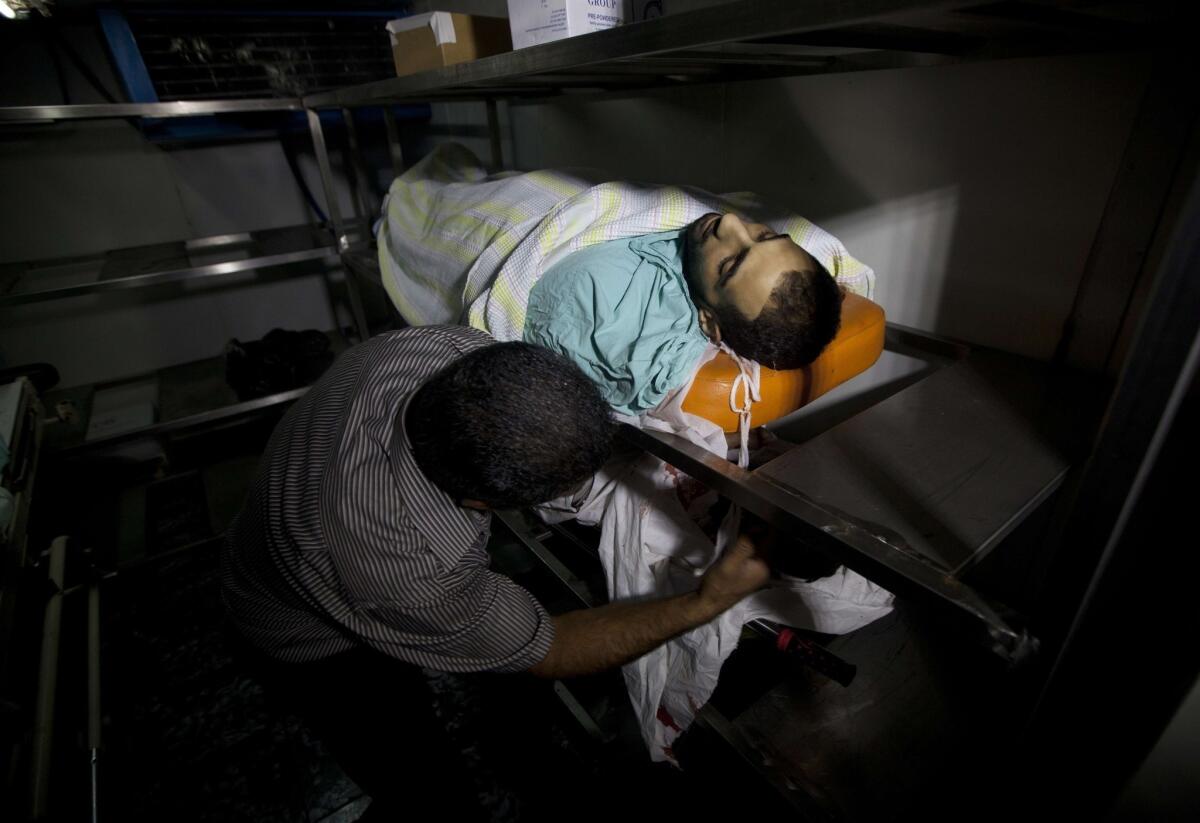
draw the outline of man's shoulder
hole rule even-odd
[[[484,331],[466,325],[428,325],[405,328],[381,333],[369,339],[363,346],[368,347],[371,353],[405,350],[438,351],[451,356],[461,355],[496,342],[493,338]]]
[[[380,377],[408,375],[421,379],[470,352],[495,343],[494,339],[485,332],[466,326],[441,325],[412,327],[379,334],[350,350],[359,352],[367,383]]]

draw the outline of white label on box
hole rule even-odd
[[[521,48],[599,30],[615,27],[625,22],[626,8],[624,0],[508,0],[509,18],[514,48]]]
[[[623,24],[625,16],[624,0],[567,0],[568,26],[572,35],[611,28]]]

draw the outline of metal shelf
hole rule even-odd
[[[444,100],[553,95],[568,89],[630,89],[941,64],[1011,57],[1156,46],[1179,36],[1173,15],[1182,13],[1177,4],[1164,2],[1080,4],[1066,0],[1043,2],[914,2],[910,0],[746,0],[579,36],[448,67],[303,97],[304,107],[348,107],[406,100]]]
[[[74,405],[75,417],[72,422],[57,421],[47,427],[45,435],[47,453],[63,456],[72,456],[136,440],[188,431],[244,419],[299,399],[309,388],[302,387],[244,401],[240,400],[225,379],[225,357],[219,356],[163,368],[145,375],[99,384],[52,390],[45,395],[43,404],[51,415],[60,403],[66,402]],[[99,391],[139,385],[153,385],[156,414],[153,422],[134,428],[125,428],[87,438],[94,399]],[[337,332],[329,332],[328,337],[335,357],[348,345]]]
[[[0,124],[38,123],[65,120],[106,119],[136,117],[169,118],[225,114],[285,111],[296,111],[303,108],[301,101],[296,98],[214,100],[147,103],[91,104],[0,107]]]
[[[1066,423],[1044,409],[1043,399],[1051,389],[1045,368],[1023,358],[966,346],[901,327],[890,326],[887,347],[929,360],[933,373],[751,473],[677,436],[622,426],[625,439],[677,467],[790,534],[795,534],[887,589],[930,606],[1004,659],[1019,663],[1035,652],[1038,641],[1012,622],[1010,612],[962,581],[963,574],[979,563],[1060,487],[1069,468],[1061,450]],[[360,242],[342,250],[342,264],[362,279],[378,283],[380,275],[374,247]],[[543,557],[558,578],[578,589],[551,561]],[[929,427],[935,417],[942,425]]]
[[[338,257],[329,231],[321,226],[298,226],[219,236],[110,251],[100,255],[0,265],[0,306],[25,304],[86,294],[146,287],[177,281],[219,277],[242,272]]]
[[[625,438],[682,470],[786,532],[792,534],[897,594],[927,605],[1008,660],[1019,662],[1036,650],[1037,641],[1011,622],[1011,613],[962,581],[967,571],[977,565],[1060,487],[1070,466],[1064,455],[1070,415],[1048,402],[1054,384],[1045,366],[1011,355],[981,349],[947,363],[923,379],[750,473],[677,436],[622,426]]]

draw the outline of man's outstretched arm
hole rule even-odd
[[[673,597],[641,602],[618,603],[570,612],[554,618],[555,634],[551,648],[545,658],[528,671],[540,677],[561,678],[594,673],[623,665],[647,653],[668,640],[710,621],[765,584],[769,577],[769,569],[749,537],[744,535],[706,572],[697,591]]]

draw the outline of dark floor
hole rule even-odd
[[[296,718],[273,707],[258,684],[243,672],[223,643],[213,557],[201,554],[167,562],[148,579],[129,583],[114,592],[106,650],[109,690],[106,705],[110,718],[104,762],[104,803],[107,819],[134,821],[293,821],[354,820],[366,805],[360,791],[342,772],[322,744]],[[493,821],[531,819],[531,810],[544,804],[537,774],[552,764],[558,781],[573,780],[584,786],[604,781],[600,762],[548,703],[529,720],[529,734],[521,740],[496,739],[487,710],[500,695],[481,696],[480,689],[496,682],[431,672],[426,674],[436,696],[436,712],[463,752],[469,774],[451,777],[450,784],[472,788]],[[526,780],[515,779],[486,754],[500,749],[528,763]],[[546,695],[525,695],[526,702]]]

